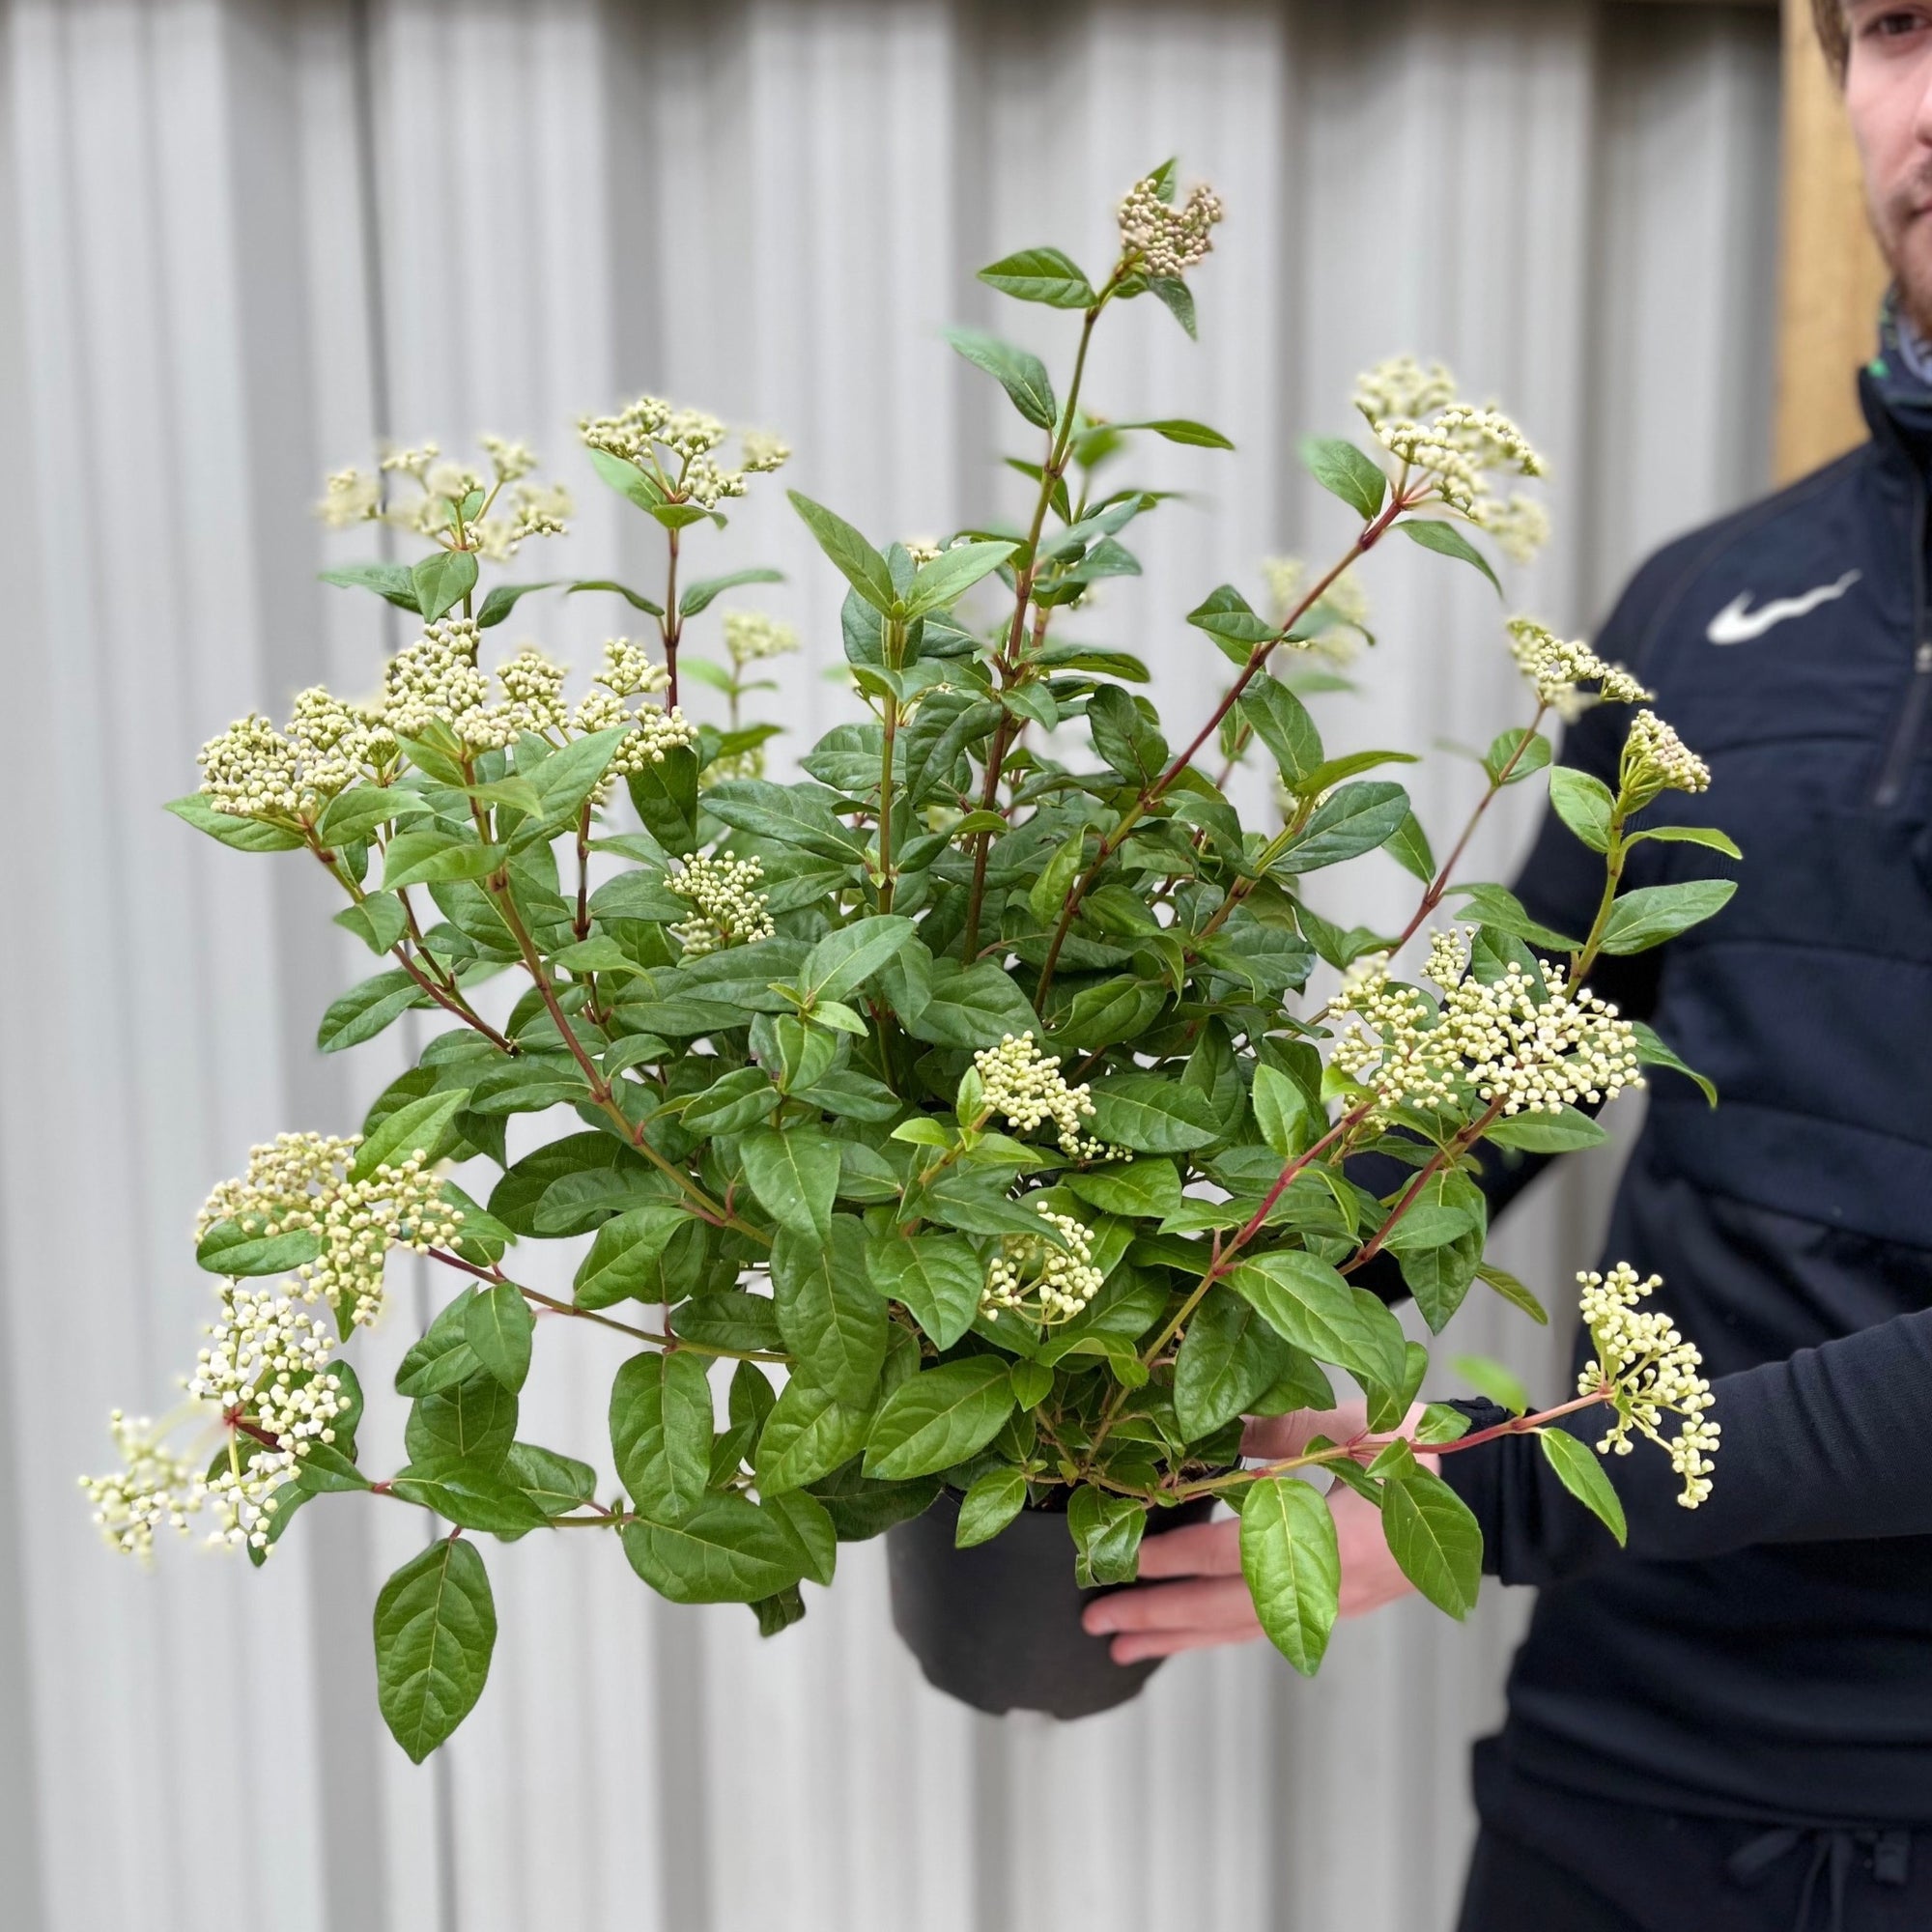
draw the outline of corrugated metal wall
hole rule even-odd
[[[390,436],[460,443],[478,427],[530,436],[584,487],[564,570],[642,561],[630,513],[575,467],[568,418],[649,386],[788,435],[796,482],[873,529],[932,530],[993,510],[1012,419],[936,337],[941,322],[990,318],[976,263],[1047,238],[1097,261],[1124,184],[1169,151],[1222,187],[1232,213],[1199,283],[1203,347],[1145,303],[1104,335],[1090,394],[1113,413],[1198,413],[1236,437],[1237,458],[1161,448],[1161,479],[1201,493],[1151,525],[1146,582],[1108,596],[1108,637],[1148,653],[1173,716],[1202,716],[1216,676],[1177,614],[1266,554],[1339,544],[1344,515],[1296,472],[1295,436],[1346,429],[1352,372],[1398,349],[1435,353],[1518,412],[1554,460],[1560,537],[1518,599],[1566,626],[1589,623],[1648,544],[1751,494],[1765,469],[1776,71],[1773,19],[1756,10],[1460,0],[1393,5],[716,0],[709,7],[13,0],[0,49],[0,423],[8,830],[0,844],[0,1920],[21,1932],[168,1931],[238,1916],[278,1931],[671,1932],[1079,1932],[1173,1924],[1388,1932],[1446,1926],[1468,1833],[1463,1747],[1492,1716],[1521,1604],[1492,1599],[1464,1631],[1409,1606],[1346,1632],[1312,1688],[1261,1649],[1179,1662],[1130,1710],[1075,1727],[980,1720],[925,1690],[889,1632],[879,1549],[855,1548],[803,1627],[765,1645],[743,1611],[668,1611],[590,1539],[491,1550],[503,1629],[487,1697],[450,1750],[413,1771],[376,1722],[367,1623],[376,1583],[420,1535],[407,1514],[324,1501],[264,1575],[175,1546],[147,1576],[99,1548],[72,1480],[106,1455],[105,1408],[162,1405],[207,1306],[185,1241],[204,1190],[280,1126],[347,1127],[401,1047],[319,1063],[308,1044],[321,1004],[360,969],[298,871],[218,851],[160,813],[208,731],[319,676],[360,690],[396,643],[367,601],[313,583],[344,549],[306,515],[320,474]],[[1341,744],[1487,740],[1513,698],[1490,596],[1418,554],[1372,568],[1383,646],[1323,722]],[[716,547],[724,561],[775,560],[810,654],[782,668],[795,744],[837,714],[835,585],[769,491]],[[596,1456],[611,1357],[574,1332],[552,1337],[525,1409],[536,1438]],[[1529,1204],[1498,1251],[1547,1287],[1588,1257],[1608,1169],[1604,1157]],[[1464,1334],[1556,1385],[1555,1348],[1484,1307]],[[607,613],[533,603],[512,624],[582,657]],[[1438,760],[1417,786],[1438,824],[1471,792],[1467,768]],[[1402,892],[1392,867],[1341,911],[1385,919]],[[1000,326],[1065,354],[1065,322],[1029,310]],[[1506,867],[1525,824],[1503,814],[1475,864]]]

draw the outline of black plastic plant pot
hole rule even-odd
[[[967,1549],[953,1548],[960,1497],[946,1490],[921,1517],[893,1525],[887,1536],[894,1625],[934,1688],[983,1712],[1040,1711],[1063,1720],[1083,1718],[1124,1703],[1140,1693],[1159,1661],[1121,1665],[1111,1660],[1107,1640],[1089,1635],[1079,1622],[1085,1605],[1109,1590],[1079,1587],[1074,1580],[1074,1552],[1065,1513],[1025,1510],[995,1540]],[[1215,1499],[1208,1495],[1151,1517],[1148,1536],[1208,1519]]]

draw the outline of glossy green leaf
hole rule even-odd
[[[1401,1381],[1406,1366],[1406,1349],[1399,1323],[1368,1290],[1354,1289],[1329,1264],[1300,1250],[1283,1250],[1239,1263],[1229,1274],[1229,1285],[1252,1304],[1280,1337],[1321,1361],[1342,1367],[1359,1378],[1384,1385]]]
[[[375,591],[392,605],[413,614],[419,613],[413,578],[410,569],[400,564],[373,561],[334,568],[318,573],[320,581],[342,587],[364,587]]]
[[[735,1493],[711,1492],[676,1523],[643,1519],[624,1524],[619,1532],[625,1552],[638,1574],[660,1594],[675,1604],[753,1603],[792,1586],[805,1573],[804,1553],[786,1522]]]
[[[1482,1532],[1473,1515],[1444,1481],[1418,1468],[1414,1473],[1388,1479],[1383,1488],[1382,1524],[1388,1548],[1402,1571],[1423,1596],[1455,1618],[1464,1618],[1475,1605],[1480,1588],[1483,1549]]]
[[[1065,309],[1083,309],[1092,305],[1096,295],[1082,270],[1064,252],[1049,245],[1015,252],[980,270],[977,278],[1016,299],[1038,302]]]
[[[467,551],[439,551],[412,567],[412,580],[418,609],[426,624],[437,621],[468,596],[477,582],[478,565],[474,552]]]
[[[609,1406],[610,1433],[617,1473],[639,1513],[666,1522],[679,1521],[696,1508],[707,1490],[713,1435],[713,1411],[704,1358],[684,1351],[668,1354],[649,1350],[626,1360],[613,1379]]]
[[[1623,1507],[1600,1459],[1588,1443],[1559,1428],[1546,1428],[1537,1432],[1545,1457],[1568,1492],[1584,1504],[1607,1528],[1621,1548],[1627,1544],[1627,1524]]]
[[[1219,1284],[1210,1289],[1187,1324],[1176,1363],[1174,1382],[1175,1414],[1184,1435],[1191,1441],[1203,1439],[1248,1410],[1250,1405],[1278,1379],[1290,1364],[1291,1350],[1250,1302]]]
[[[1603,936],[1602,952],[1620,956],[1645,952],[1708,920],[1723,908],[1738,890],[1734,880],[1691,880],[1669,885],[1637,888],[1615,900]]]
[[[1640,1064],[1649,1066],[1658,1066],[1678,1072],[1695,1083],[1713,1108],[1718,1104],[1718,1090],[1708,1078],[1690,1067],[1643,1021],[1632,1021]]]
[[[298,1229],[272,1236],[252,1232],[233,1218],[213,1222],[195,1246],[197,1265],[212,1272],[233,1278],[284,1274],[320,1257],[323,1242],[316,1232]]]
[[[1501,597],[1502,587],[1492,565],[1455,526],[1444,522],[1403,519],[1396,526],[1416,544],[1436,554],[1468,563],[1488,579]]]
[[[1615,801],[1608,787],[1593,776],[1570,766],[1554,766],[1549,773],[1549,801],[1558,817],[1588,848],[1599,853],[1607,853]]]
[[[1249,1486],[1241,1500],[1239,1541],[1242,1572],[1264,1634],[1301,1675],[1312,1676],[1319,1668],[1339,1610],[1340,1556],[1334,1522],[1325,1500],[1307,1484],[1293,1477],[1261,1478]]]
[[[1350,506],[1366,524],[1379,514],[1387,494],[1387,479],[1381,468],[1355,445],[1344,440],[1308,437],[1301,443],[1302,462],[1320,485]]]
[[[397,1108],[371,1130],[356,1148],[349,1178],[353,1180],[369,1179],[384,1165],[399,1170],[412,1154],[432,1155],[455,1118],[469,1103],[470,1090],[466,1088],[446,1093],[432,1093]]]
[[[956,327],[946,330],[947,339],[958,354],[1000,383],[1025,419],[1045,431],[1056,427],[1058,407],[1045,366],[1037,356],[981,331]]]
[[[191,826],[233,849],[260,853],[298,850],[305,843],[299,834],[251,818],[219,811],[198,793],[169,801],[164,809]]]
[[[870,1406],[884,1361],[889,1322],[885,1298],[872,1284],[866,1267],[866,1236],[861,1224],[848,1215],[836,1215],[828,1236],[781,1229],[774,1242],[770,1264],[779,1327],[801,1374],[842,1403],[861,1408]]]
[[[795,1374],[781,1393],[760,1433],[753,1467],[761,1493],[770,1497],[822,1479],[862,1453],[871,1422],[870,1408],[844,1404],[804,1376]]]
[[[471,1543],[460,1539],[440,1541],[396,1571],[384,1585],[375,1606],[374,1629],[379,1709],[392,1735],[413,1762],[419,1763],[451,1734],[478,1700],[487,1677],[497,1629],[494,1604],[483,1561]]]
[[[533,1316],[521,1289],[508,1282],[490,1286],[466,1299],[464,1336],[480,1364],[504,1387],[514,1393],[520,1391],[527,1376],[532,1351]]]
[[[865,1473],[879,1479],[902,1480],[937,1472],[958,1463],[986,1446],[1014,1407],[1014,1398],[1003,1356],[974,1355],[920,1372],[887,1396],[874,1418],[865,1457]]]
[[[769,567],[751,567],[695,582],[685,588],[679,599],[680,615],[688,617],[701,613],[724,591],[750,584],[784,582],[783,573]]]
[[[853,526],[796,490],[789,490],[787,497],[826,555],[868,605],[882,612],[891,611],[896,596],[886,561]]]
[[[893,1234],[868,1237],[865,1256],[871,1282],[881,1294],[905,1306],[936,1348],[944,1351],[957,1343],[971,1326],[979,1309],[986,1270],[973,1245],[961,1236]]]
[[[783,1129],[760,1128],[742,1137],[740,1153],[752,1193],[782,1230],[821,1240],[827,1239],[839,1178],[839,1145],[820,1127],[794,1124]]]
[[[1180,1153],[1203,1148],[1222,1137],[1220,1122],[1209,1096],[1155,1073],[1128,1073],[1110,1076],[1090,1088],[1094,1110],[1090,1130],[1095,1138],[1144,1153]]]
[[[1087,1588],[1131,1582],[1136,1575],[1139,1549],[1148,1519],[1148,1505],[1133,1498],[1084,1486],[1075,1489],[1069,1496],[1066,1520],[1075,1549],[1075,1582],[1078,1587]]]
[[[955,1548],[968,1548],[990,1541],[1006,1528],[1019,1513],[1027,1499],[1027,1484],[1017,1469],[1008,1466],[988,1470],[974,1481],[961,1501],[954,1536]]]

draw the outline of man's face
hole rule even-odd
[[[1852,127],[1861,157],[1868,204],[1881,247],[1900,286],[1906,311],[1922,332],[1932,334],[1932,0],[1847,0],[1846,16],[1851,39],[1845,92]]]

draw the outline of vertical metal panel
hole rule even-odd
[[[6,905],[34,907],[51,952],[0,948],[11,1048],[0,1122],[8,1490],[0,1506],[0,1695],[28,1715],[0,1750],[0,1800],[34,1829],[38,1886],[7,1906],[59,1932],[199,1923],[213,1885],[281,1925],[632,1928],[1146,1928],[1178,1922],[1378,1931],[1446,1924],[1468,1832],[1462,1751],[1493,1713],[1521,1604],[1492,1597],[1463,1631],[1408,1605],[1344,1632],[1313,1687],[1259,1649],[1179,1661],[1128,1710],[1074,1727],[979,1719],[927,1690],[889,1630],[880,1548],[852,1548],[804,1627],[765,1644],[743,1610],[671,1611],[597,1538],[490,1548],[503,1630],[485,1703],[433,1770],[410,1768],[374,1722],[366,1638],[373,1585],[422,1538],[409,1513],[321,1503],[262,1577],[170,1548],[148,1578],[99,1552],[71,1485],[106,1448],[98,1418],[113,1401],[160,1406],[207,1305],[182,1242],[200,1191],[282,1125],[346,1126],[408,1040],[320,1065],[306,1047],[319,1002],[366,967],[292,873],[202,844],[153,806],[192,781],[192,746],[250,703],[273,711],[315,675],[359,690],[401,638],[395,617],[307,579],[360,545],[319,532],[299,512],[315,478],[379,439],[526,434],[581,490],[580,532],[531,561],[545,573],[656,567],[634,519],[576,463],[569,418],[648,386],[782,432],[800,450],[786,478],[889,536],[1012,511],[995,456],[1027,446],[1001,397],[938,339],[944,321],[988,322],[1065,359],[1066,319],[995,304],[971,265],[1047,238],[1100,262],[1119,192],[1168,151],[1222,186],[1232,213],[1200,277],[1202,346],[1144,302],[1102,337],[1090,394],[1108,414],[1197,413],[1236,438],[1235,458],[1151,445],[1140,465],[1196,495],[1147,526],[1144,582],[1111,587],[1086,628],[1145,654],[1175,730],[1207,714],[1222,670],[1178,617],[1217,580],[1257,590],[1262,556],[1339,547],[1347,519],[1298,472],[1294,439],[1347,430],[1355,369],[1403,347],[1437,355],[1518,412],[1555,461],[1558,541],[1511,593],[1566,628],[1589,624],[1649,544],[1748,495],[1764,474],[1776,40],[1769,18],[1544,0],[1410,0],[1381,6],[733,0],[718,7],[315,0],[270,14],[231,0],[17,0],[6,21],[0,425],[18,428],[0,509],[15,538],[7,668],[19,715],[15,784],[62,809],[0,848]],[[1477,739],[1518,703],[1488,588],[1406,549],[1369,566],[1383,643],[1321,718],[1336,744]],[[769,607],[801,624],[809,649],[778,669],[794,748],[838,716],[836,581],[768,487],[710,547],[719,564],[781,563]],[[1612,1157],[1601,1154],[1542,1185],[1498,1238],[1498,1257],[1548,1289],[1589,1257]],[[598,1460],[613,1346],[552,1333],[524,1406],[526,1435]],[[1563,1348],[1494,1305],[1472,1307],[1458,1336],[1554,1386]],[[620,607],[532,600],[506,628],[590,659]],[[1376,923],[1406,908],[1400,876],[1364,867],[1326,909]],[[1473,777],[1452,757],[1418,773],[1417,799],[1436,825],[1467,807]],[[1503,875],[1528,829],[1526,796],[1483,829],[1471,864]],[[365,1379],[380,1388],[408,1338],[400,1319],[367,1340]],[[371,1419],[372,1454],[401,1454],[394,1413]],[[395,1269],[405,1310],[448,1291]]]

